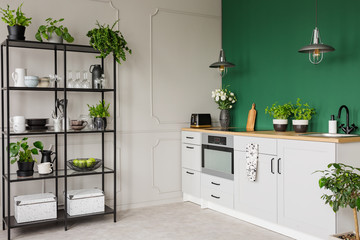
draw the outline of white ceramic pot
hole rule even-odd
[[[273,119],[273,122],[274,130],[278,132],[285,132],[287,128],[288,122],[288,120],[286,119]]]
[[[273,119],[273,124],[288,124],[288,119]]]
[[[59,44],[63,43],[63,38],[59,36],[54,32],[53,32],[51,36],[49,36],[48,42],[55,43],[61,43]]]
[[[309,120],[294,120],[292,121],[294,130],[296,133],[303,133],[307,132]]]

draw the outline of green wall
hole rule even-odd
[[[316,109],[317,113],[310,122],[310,131],[327,132],[331,113],[337,115],[339,107],[344,104],[350,108],[350,124],[354,123],[360,126],[360,99],[359,95],[360,85],[360,1],[350,0],[345,1],[333,0],[319,0],[318,9],[318,26],[323,43],[333,46],[336,50],[330,53],[326,53],[322,62],[318,65],[311,64],[308,60],[308,55],[296,52],[303,46],[309,44],[312,32],[315,26],[315,0],[303,0],[299,1],[279,0],[274,1],[264,0],[223,0],[223,46],[228,61],[234,63],[236,67],[229,69],[228,73],[222,80],[223,87],[230,85],[228,88],[236,93],[238,101],[231,113],[232,117],[232,126],[245,127],[248,113],[251,107],[252,101],[256,103],[257,114],[256,130],[272,130],[272,119],[264,113],[264,109],[276,101],[281,104],[290,101],[295,103],[298,96]],[[341,122],[345,123],[345,110],[342,115]]]

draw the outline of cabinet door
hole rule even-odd
[[[258,160],[256,181],[253,182],[248,180],[246,173],[246,161],[245,152],[235,151],[234,159],[235,169],[234,175],[235,185],[235,209],[241,212],[266,220],[273,222],[277,222],[277,185],[276,162],[276,156],[260,154]]]
[[[278,152],[280,160],[280,167],[278,177],[278,222],[282,225],[325,239],[331,234],[335,232],[335,215],[332,210],[321,198],[323,190],[319,188],[318,183],[321,174],[314,173],[314,171],[326,169],[328,164],[335,162],[336,158],[335,143],[328,143],[304,141],[282,140],[278,140]]]
[[[196,171],[189,169],[183,168],[182,171],[182,189],[183,193],[185,193],[197,198],[200,198],[201,193],[200,190],[201,181],[200,180],[200,173],[197,171]]]

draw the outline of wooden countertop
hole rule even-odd
[[[245,130],[242,132],[225,131],[218,128],[182,128],[182,131],[186,131],[201,132],[219,134],[225,134],[237,136],[260,137],[266,138],[285,139],[294,140],[311,141],[322,142],[339,143],[343,143],[360,142],[360,136],[356,137],[341,137],[337,138],[331,137],[320,137],[308,136],[293,132],[293,131],[284,132],[266,131],[258,131],[246,132]]]

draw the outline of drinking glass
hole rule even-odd
[[[81,88],[81,84],[80,75],[81,77],[80,71],[76,71],[76,77],[75,81],[74,88]]]
[[[87,77],[88,75],[87,71],[83,71],[83,80],[81,86],[83,88],[91,88],[91,86],[90,82]]]
[[[72,70],[69,70],[68,72],[67,87],[70,88],[74,88],[74,81],[72,77]]]

